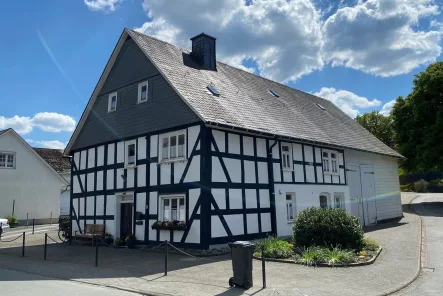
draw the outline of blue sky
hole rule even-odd
[[[175,2],[171,0],[103,0],[69,1],[48,0],[44,1],[7,1],[0,13],[0,24],[3,29],[3,40],[0,44],[0,104],[0,129],[13,127],[33,146],[63,148],[69,139],[124,27],[132,28],[184,47],[190,47],[189,38],[203,31],[217,37],[218,59],[297,88],[329,99],[351,116],[374,110],[383,110],[387,115],[394,99],[400,95],[405,96],[411,91],[413,78],[416,73],[423,71],[430,62],[442,60],[441,39],[443,32],[441,9],[433,0],[370,0],[366,1],[260,0],[246,2],[239,0],[214,1],[194,0]]]

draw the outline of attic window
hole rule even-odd
[[[325,110],[325,108],[321,105],[317,103],[315,103],[317,107],[321,109],[321,110]]]
[[[207,89],[214,95],[217,96],[221,95],[220,94],[215,86],[211,85],[210,85],[208,87],[207,85]]]
[[[278,97],[276,98],[280,97],[279,93],[278,92],[274,90],[270,90],[270,93],[276,97]]]

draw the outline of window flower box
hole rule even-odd
[[[187,227],[184,221],[157,221],[153,223],[151,227],[154,230],[177,230],[182,231],[186,230]]]

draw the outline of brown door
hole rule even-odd
[[[132,215],[132,203],[121,203],[121,207],[120,228],[120,237],[122,240],[126,239],[126,238],[128,234],[132,234],[132,220],[133,222]]]

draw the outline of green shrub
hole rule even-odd
[[[357,217],[351,215],[340,209],[311,207],[300,212],[293,226],[293,237],[297,247],[324,246],[339,246],[348,249],[362,249],[364,233]]]
[[[364,237],[363,242],[363,249],[371,251],[375,251],[379,248],[379,244],[374,240],[368,237]]]
[[[14,215],[7,215],[6,218],[9,222],[11,224],[16,224],[17,222],[17,217]]]
[[[318,264],[319,263],[323,262],[324,258],[323,255],[323,251],[321,248],[314,246],[310,246],[312,247],[303,248],[299,248],[295,251],[300,257],[298,260],[298,262],[302,263],[308,266],[314,266]]]
[[[322,249],[322,255],[324,262],[330,264],[328,265],[334,266],[340,264],[346,264],[353,263],[355,258],[354,253],[353,251],[345,250],[340,249],[342,248],[336,247],[331,249],[326,248]]]
[[[443,179],[434,179],[436,180],[431,180],[429,183],[430,186],[443,186]]]
[[[413,192],[414,190],[414,185],[413,183],[409,183],[411,184],[400,185],[401,192]]]
[[[256,241],[255,244],[255,251],[254,255],[261,256],[261,247],[264,246],[264,258],[270,258],[281,259],[290,258],[293,254],[293,246],[289,242],[273,237],[269,237],[264,239]]]
[[[428,191],[428,189],[429,183],[426,181],[422,179],[414,183],[414,188],[416,192],[423,193]]]

